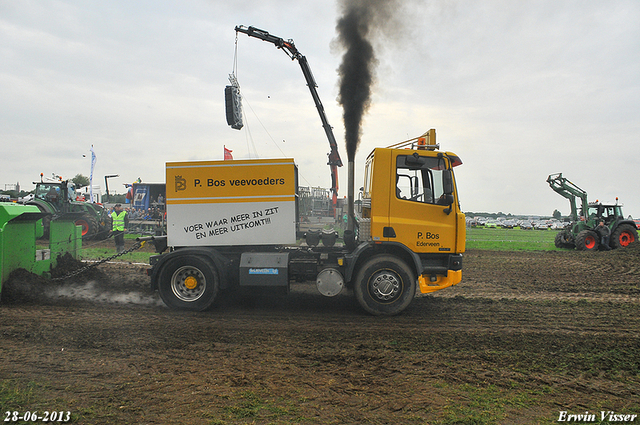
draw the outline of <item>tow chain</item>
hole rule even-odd
[[[104,263],[112,260],[118,257],[132,252],[139,249],[145,245],[146,241],[137,241],[135,245],[128,249],[122,252],[103,259],[93,264],[85,266],[70,273],[64,276],[60,277],[53,278],[50,280],[57,281],[67,279],[74,276],[81,274]]]

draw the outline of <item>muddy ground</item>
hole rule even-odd
[[[556,423],[561,413],[601,415],[601,411],[640,414],[640,289],[639,248],[635,246],[624,251],[590,253],[572,252],[506,252],[472,251],[465,254],[464,279],[458,286],[419,298],[400,316],[388,318],[364,315],[349,293],[326,299],[303,285],[294,285],[290,295],[243,294],[221,298],[210,312],[192,313],[168,310],[147,287],[146,266],[126,263],[101,265],[89,283],[79,277],[64,283],[51,283],[33,300],[4,301],[0,309],[0,375],[3,399],[2,411],[70,410],[73,423],[192,424],[298,423],[303,424],[505,424]]]

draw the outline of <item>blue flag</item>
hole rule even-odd
[[[89,186],[90,198],[90,202],[94,203],[94,197],[92,187],[93,189],[93,183],[92,185],[94,168],[96,161],[96,157],[93,146],[92,144],[91,149],[91,162],[90,181]]]

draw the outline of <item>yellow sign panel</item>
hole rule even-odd
[[[167,198],[167,204],[202,203],[253,202],[260,200],[291,200],[295,195],[296,180],[295,173],[295,167],[293,159],[272,159],[268,160],[199,161],[191,162],[171,162],[166,164]]]

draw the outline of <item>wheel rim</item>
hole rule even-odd
[[[80,219],[82,220],[77,220],[74,224],[82,227],[81,235],[84,236],[88,233],[89,229],[89,225],[87,221]]]
[[[587,236],[585,239],[585,247],[588,249],[592,249],[595,247],[596,241],[594,237],[592,236]]]
[[[373,298],[379,301],[386,302],[391,302],[398,298],[401,293],[402,287],[402,279],[394,272],[390,270],[382,270],[375,273],[371,278],[369,282],[369,290]]]
[[[619,238],[619,242],[622,247],[626,247],[632,243],[633,241],[634,243],[634,237],[632,233],[627,231],[625,231],[621,233]]]
[[[192,266],[183,266],[176,270],[173,275],[171,281],[171,288],[174,295],[183,302],[193,302],[202,297],[206,289],[206,280],[204,274],[199,269]]]

